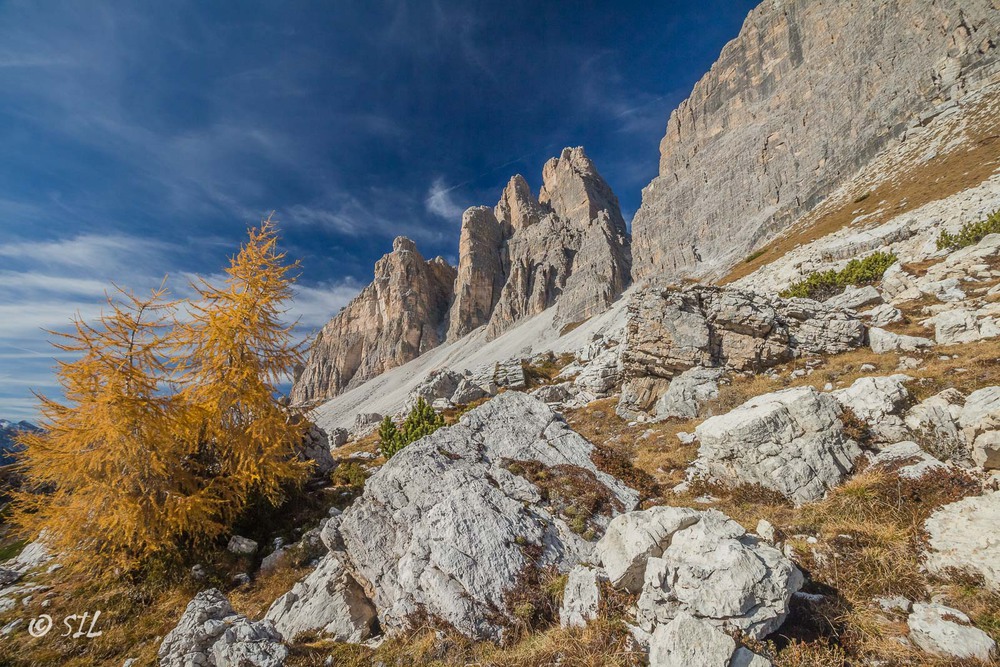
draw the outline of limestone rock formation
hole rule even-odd
[[[1000,592],[1000,545],[995,537],[995,528],[1000,518],[1000,490],[980,496],[969,497],[943,507],[934,513],[925,523],[925,529],[928,535],[928,552],[926,556],[926,564],[929,570],[945,577],[952,571],[963,572],[982,579],[987,587]]]
[[[383,630],[404,627],[412,613],[423,610],[448,622],[470,637],[497,638],[502,635],[501,619],[506,613],[505,596],[530,567],[553,565],[565,571],[587,559],[594,546],[571,528],[562,512],[574,502],[553,492],[546,501],[531,479],[577,479],[603,495],[604,510],[588,518],[589,528],[600,533],[614,514],[634,508],[639,495],[618,480],[597,469],[591,459],[592,445],[573,431],[545,404],[524,393],[509,391],[464,415],[457,425],[441,429],[399,451],[366,483],[364,493],[341,517],[340,532],[354,572],[375,602]],[[533,477],[531,471],[547,471],[544,476]]]
[[[918,479],[933,471],[946,469],[947,465],[923,450],[915,441],[902,441],[882,448],[871,460],[871,467],[893,467],[901,478],[910,479]]]
[[[700,514],[694,509],[658,506],[644,511],[631,512],[619,516],[612,520],[597,547],[597,553],[614,587],[637,594],[641,589],[648,558],[661,556],[674,533],[697,523]]]
[[[700,407],[707,402],[718,397],[718,382],[725,372],[720,368],[711,368],[695,367],[673,378],[667,390],[657,402],[654,408],[654,415],[657,420],[672,418],[679,418],[690,419],[698,416]]]
[[[996,643],[988,634],[973,626],[968,616],[959,610],[937,604],[926,604],[918,603],[913,605],[913,610],[907,620],[910,640],[917,646],[928,653],[941,656],[989,661],[996,648]]]
[[[996,48],[1000,19],[992,0],[894,0],[863,8],[799,0],[763,3],[750,13],[738,37],[726,45],[715,65],[671,116],[660,149],[660,175],[643,190],[643,202],[633,222],[637,280],[663,274],[674,276],[718,274],[811,209],[910,124],[932,115],[936,107],[960,96],[1000,69]]]
[[[629,513],[615,518],[598,544],[597,552],[614,586],[635,592],[638,579],[641,593],[637,605],[637,621],[644,631],[653,632],[685,613],[721,629],[738,629],[751,638],[762,638],[777,629],[787,615],[790,598],[803,584],[803,575],[778,549],[749,534],[738,524],[717,510],[700,511],[667,507],[655,507],[648,510]]]
[[[866,0],[853,4],[808,0],[761,3],[746,20],[738,37],[725,46],[717,62],[671,115],[660,147],[660,175],[643,190],[643,202],[633,222],[636,281],[656,276],[717,275],[810,210],[911,125],[923,123],[1000,71],[996,36],[1000,31],[1000,14],[993,0]]]
[[[235,613],[227,598],[218,589],[208,589],[197,594],[188,605],[177,626],[166,635],[160,647],[158,656],[160,667],[189,667],[193,665],[208,667],[225,667],[236,665],[251,667],[280,667],[289,656],[289,651],[281,642],[281,637],[269,620],[253,622]]]
[[[581,565],[573,568],[569,573],[563,595],[563,599],[560,609],[560,623],[562,627],[584,627],[588,622],[597,618],[599,609],[599,589],[598,582],[602,573],[597,569]]]
[[[307,364],[295,381],[291,395],[293,403],[308,404],[330,398],[383,372],[411,360],[443,342],[442,328],[447,319],[456,271],[441,258],[425,261],[412,241],[399,236],[394,242],[392,251],[375,264],[375,280],[321,330],[312,346]]]
[[[710,623],[686,613],[682,612],[668,623],[658,626],[651,638],[649,660],[650,667],[690,667],[696,665],[700,667],[770,667],[771,661],[743,647],[738,647],[731,635],[727,634]]]
[[[316,569],[295,585],[292,590],[277,599],[264,616],[287,641],[292,641],[300,632],[317,631],[331,640],[356,643],[368,639],[377,613],[360,586],[343,566],[338,555],[331,553],[323,557]]]
[[[695,366],[758,371],[800,356],[843,352],[863,345],[865,338],[865,327],[855,314],[806,299],[783,299],[741,290],[704,286],[695,286],[682,289],[650,287],[633,293],[629,302],[622,361],[626,379],[618,414],[628,418],[651,411],[668,386],[667,380]]]
[[[869,332],[869,343],[872,351],[879,355],[891,352],[914,352],[920,349],[931,347],[935,344],[932,340],[922,337],[894,333],[877,327],[870,327]]]
[[[297,405],[310,405],[336,396],[388,370],[401,365],[448,340],[452,342],[480,327],[486,327],[486,339],[494,339],[521,321],[554,306],[553,327],[581,322],[605,310],[631,283],[631,241],[616,197],[581,148],[568,148],[545,164],[538,199],[521,176],[512,177],[495,208],[472,207],[463,214],[457,270],[440,258],[424,261],[411,240],[397,237],[392,251],[375,265],[375,280],[321,330],[312,346],[308,361],[296,378],[290,399]]]
[[[808,386],[784,390],[755,397],[728,413],[710,418],[695,428],[699,443],[698,458],[692,466],[691,474],[731,485],[756,484],[779,492],[797,504],[819,499],[853,470],[855,460],[861,453],[858,444],[846,436],[840,418],[841,408],[835,397]]]
[[[504,242],[510,228],[502,226],[493,211],[486,206],[467,209],[463,215],[459,247],[459,262],[454,292],[454,301],[450,309],[448,338],[453,340],[488,322],[499,299],[505,282],[508,259],[504,250]],[[521,208],[515,208],[516,214],[521,215]],[[513,180],[508,189],[514,187]],[[518,207],[516,199],[513,206]]]
[[[909,430],[925,441],[935,443],[935,454],[940,458],[964,460],[968,454],[968,448],[958,423],[965,398],[960,392],[954,389],[948,389],[926,399],[913,407],[905,414],[904,421]]]
[[[493,212],[483,207],[469,209],[463,218],[458,275],[448,337],[454,339],[486,324],[488,338],[494,338],[519,321],[556,305],[556,326],[579,322],[605,309],[629,285],[631,272],[630,240],[616,197],[581,148],[566,148],[559,157],[549,160],[543,168],[543,185],[536,200],[523,177],[512,178]]]
[[[882,442],[898,442],[904,438],[907,430],[902,415],[912,400],[906,384],[914,379],[906,375],[899,374],[885,377],[869,377],[859,378],[849,387],[831,393],[843,407],[849,409],[859,418],[866,423],[877,441]]]

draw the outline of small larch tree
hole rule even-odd
[[[18,439],[24,447],[16,466],[28,482],[16,496],[12,522],[28,537],[42,532],[49,547],[61,553],[62,562],[91,571],[129,570],[154,558],[168,558],[190,538],[216,531],[215,501],[187,462],[190,450],[172,434],[182,409],[176,395],[169,391],[166,354],[170,346],[173,303],[164,301],[165,291],[162,287],[144,299],[122,289],[108,299],[109,308],[91,325],[76,317],[74,333],[58,334],[57,349],[79,356],[76,360],[58,363],[57,377],[66,397],[62,402],[39,394],[42,431],[23,433]]]
[[[192,303],[167,302],[163,286],[144,299],[122,290],[108,300],[110,309],[91,325],[77,317],[73,334],[59,334],[58,349],[78,357],[59,364],[57,375],[66,397],[61,401],[40,396],[43,431],[22,434],[17,468],[26,481],[23,490],[16,494],[12,520],[26,539],[41,534],[46,545],[59,553],[63,564],[82,567],[102,580],[117,573],[135,573],[154,565],[176,565],[225,533],[247,506],[262,498],[276,505],[290,485],[303,479],[308,466],[297,457],[307,423],[282,405],[276,387],[302,359],[289,327],[282,322],[290,298],[295,264],[288,265],[277,247],[277,231],[269,219],[249,232],[249,240],[231,261],[222,286],[202,280],[195,287],[199,299]]]
[[[293,415],[279,402],[277,387],[302,360],[300,346],[292,340],[293,325],[283,324],[298,263],[286,264],[286,254],[277,249],[277,230],[269,217],[259,228],[249,230],[249,240],[231,261],[224,284],[216,286],[203,279],[193,285],[200,299],[192,305],[189,319],[179,325],[176,347],[185,413],[180,436],[197,451],[197,459],[204,475],[212,477],[223,521],[230,522],[254,495],[277,505],[287,485],[303,479],[308,468],[296,456],[296,448],[302,444],[306,423]]]

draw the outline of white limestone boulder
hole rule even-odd
[[[251,622],[246,617],[236,614],[225,596],[218,589],[208,589],[197,594],[188,605],[175,628],[166,635],[158,651],[159,667],[222,667],[230,665],[245,667],[281,667],[289,655],[288,649],[281,643],[281,638],[269,620]]]
[[[893,352],[914,352],[920,349],[928,348],[934,346],[934,341],[928,338],[897,334],[878,327],[871,327],[868,331],[869,344],[873,352],[877,354],[883,354]]]
[[[914,379],[908,375],[897,374],[892,376],[859,378],[849,387],[831,393],[843,407],[851,410],[855,415],[866,423],[877,440],[883,442],[899,441],[906,436],[906,427],[902,416],[911,401],[911,396],[905,385]]]
[[[600,594],[598,582],[603,577],[603,573],[598,569],[581,565],[575,567],[569,572],[559,613],[561,627],[585,627],[588,622],[597,618],[599,607]]]
[[[315,631],[335,641],[358,643],[370,637],[376,616],[376,610],[358,583],[345,568],[336,554],[328,553],[320,562],[316,569],[294,585],[292,589],[277,599],[267,611],[265,618],[273,623],[276,630],[288,641],[292,641],[299,633]]]
[[[654,417],[658,420],[670,418],[693,418],[698,416],[700,408],[703,404],[717,397],[719,393],[718,382],[724,374],[724,370],[719,368],[709,368],[695,367],[673,378],[667,390],[656,403],[654,409]]]
[[[1000,469],[1000,431],[990,431],[977,436],[973,444],[972,451],[972,458],[974,463],[978,466],[986,470],[995,470]]]
[[[883,303],[865,311],[860,312],[859,315],[867,319],[871,327],[884,327],[894,323],[902,321],[904,318],[902,311],[889,304]]]
[[[750,651],[744,647],[738,647],[733,638],[710,623],[682,612],[667,624],[659,626],[653,634],[650,642],[649,667],[769,667],[772,663],[767,659]]]
[[[682,611],[722,628],[738,629],[748,636],[761,639],[776,630],[786,618],[790,597],[801,588],[803,577],[798,568],[775,547],[748,533],[737,523],[715,509],[700,513],[698,522],[675,533],[660,557],[650,557],[646,565],[643,587],[637,606],[638,625],[649,632],[671,621]]]
[[[573,476],[587,481],[588,488],[603,494],[604,511],[589,518],[590,529],[600,533],[615,513],[632,509],[638,503],[638,493],[596,467],[590,457],[594,447],[565,424],[547,405],[525,393],[511,391],[502,394],[464,415],[456,425],[441,429],[399,451],[366,483],[364,494],[342,515],[339,530],[355,575],[372,596],[383,630],[404,627],[413,613],[422,610],[447,622],[469,637],[497,639],[503,635],[504,598],[528,568],[553,565],[566,572],[590,557],[594,544],[573,530],[552,497],[544,498],[539,488],[515,470],[528,466],[544,466],[550,479]]]
[[[915,603],[907,622],[910,640],[919,648],[934,655],[964,659],[974,659],[989,661],[996,649],[996,643],[983,631],[973,626],[967,615],[958,610],[937,604]]]
[[[699,442],[698,457],[689,471],[690,476],[710,479],[727,485],[754,484],[779,492],[797,504],[819,499],[854,469],[854,462],[861,453],[860,446],[846,435],[840,417],[842,409],[836,398],[808,386],[784,390],[755,397],[728,413],[710,418],[694,429]]]
[[[947,577],[953,571],[963,572],[981,578],[987,587],[1000,592],[1000,541],[996,529],[1000,522],[1000,490],[979,496],[968,497],[940,508],[926,520],[924,527],[928,537],[928,548],[925,557],[925,564],[929,571]]]
[[[940,458],[963,460],[967,457],[968,444],[958,424],[965,398],[960,392],[954,389],[948,389],[926,399],[909,409],[903,419],[909,431],[923,441],[934,443],[934,454]]]
[[[871,285],[861,287],[849,286],[840,294],[834,296],[824,301],[824,305],[831,307],[856,310],[866,306],[881,304],[884,302],[881,294],[877,288]]]
[[[899,476],[906,479],[918,479],[935,470],[943,470],[949,468],[946,464],[923,450],[915,441],[902,441],[882,448],[871,460],[871,466],[898,466],[896,471]]]
[[[694,509],[665,506],[658,506],[642,511],[629,512],[613,518],[596,548],[596,555],[603,565],[612,585],[616,588],[636,593],[641,591],[647,561],[651,557],[658,557],[669,544],[672,537],[677,531],[695,524],[699,519],[700,513]]]

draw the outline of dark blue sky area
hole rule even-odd
[[[441,254],[455,261],[461,212],[467,205],[494,204],[511,174],[522,172],[537,192],[542,164],[566,145],[583,145],[620,198],[627,220],[639,205],[641,188],[656,174],[659,142],[669,114],[734,36],[755,2],[720,0],[692,2],[135,2],[29,2],[0,3],[0,417],[18,418],[32,414],[28,386],[50,391],[52,357],[38,328],[62,326],[76,309],[93,314],[109,279],[144,288],[169,271],[182,294],[185,273],[217,274],[249,225],[274,208],[291,253],[303,259],[304,273],[296,310],[308,328],[323,323],[371,277],[372,264],[400,233],[412,237],[426,256]]]

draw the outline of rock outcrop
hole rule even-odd
[[[446,324],[456,272],[442,257],[425,261],[412,241],[403,236],[394,240],[393,251],[375,263],[375,280],[367,287],[317,334],[304,369],[296,378],[291,395],[295,404],[308,404],[330,398],[379,374],[413,359],[443,342],[442,327]]]
[[[842,409],[836,398],[808,386],[758,396],[726,414],[712,417],[694,429],[699,442],[698,458],[690,471],[692,475],[731,485],[745,484],[758,485],[778,492],[797,504],[819,499],[854,469],[854,462],[861,453],[860,446],[846,435],[840,417]]]
[[[634,292],[629,303],[621,361],[626,379],[618,412],[627,419],[649,412],[667,390],[670,379],[694,367],[720,367],[738,371],[759,371],[800,356],[843,352],[864,345],[865,326],[852,311],[839,310],[808,299],[780,299],[742,290],[703,286],[694,286],[681,289],[652,287]]]
[[[614,587],[640,592],[637,608],[637,621],[644,632],[653,633],[683,615],[689,615],[722,630],[740,630],[744,635],[760,639],[776,630],[787,616],[790,598],[803,584],[803,574],[777,548],[747,533],[740,525],[717,510],[700,511],[671,507],[655,507],[648,510],[630,513],[614,518],[596,551]]]
[[[973,626],[968,616],[959,610],[937,604],[926,604],[918,603],[913,605],[913,610],[907,620],[910,640],[921,649],[934,655],[964,659],[975,659],[989,662],[996,649],[996,644],[988,634]]]
[[[930,571],[945,576],[952,572],[959,572],[980,578],[988,588],[1000,592],[1000,545],[995,536],[995,528],[1000,518],[1000,490],[985,495],[969,497],[943,507],[934,513],[924,524],[928,537],[928,552],[926,556],[926,565]]]
[[[814,207],[909,126],[926,122],[950,103],[995,76],[1000,67],[997,44],[1000,15],[993,0],[867,0],[853,5],[807,0],[762,3],[748,16],[738,37],[725,46],[717,62],[670,117],[660,148],[660,174],[643,192],[643,202],[633,221],[635,278],[717,275]]]
[[[573,431],[545,404],[520,392],[506,392],[464,415],[457,425],[441,429],[396,453],[366,484],[364,494],[340,517],[340,533],[355,574],[375,602],[383,630],[404,627],[415,612],[422,611],[446,621],[465,634],[480,638],[500,638],[506,610],[505,596],[531,568],[553,565],[565,571],[587,559],[594,545],[586,538],[591,530],[599,534],[614,514],[634,508],[639,495],[616,479],[597,469],[590,459],[593,446]],[[574,505],[574,498],[561,496],[573,488],[600,495],[602,509],[571,528],[565,509]],[[541,493],[542,480],[556,480],[559,491]]]
[[[216,589],[209,589],[198,593],[188,605],[177,625],[163,640],[158,653],[160,667],[228,667],[237,665],[251,667],[281,667],[289,656],[289,651],[281,642],[281,637],[269,620],[251,622],[246,617],[236,614],[226,597]]]
[[[342,564],[339,556],[331,553],[323,557],[316,569],[295,585],[292,590],[277,599],[271,606],[265,616],[285,640],[292,641],[299,633],[315,631],[332,640],[355,643],[368,639],[375,621],[376,611],[360,586]]]
[[[488,338],[495,338],[519,321],[556,305],[555,325],[578,322],[604,310],[629,285],[631,273],[630,239],[616,197],[581,148],[566,148],[559,157],[549,160],[543,168],[543,184],[536,200],[522,176],[513,176],[493,212],[484,207],[469,209],[463,218],[459,266],[448,337],[454,339],[486,324]]]
[[[744,647],[738,647],[733,637],[703,619],[699,619],[682,611],[669,623],[659,626],[653,634],[650,643],[649,663],[651,667],[756,667],[770,667],[770,661]]]
[[[454,291],[454,300],[450,309],[448,338],[453,340],[487,323],[501,295],[505,282],[509,261],[504,250],[505,239],[509,236],[510,225],[503,227],[490,207],[481,206],[468,209],[463,215],[459,246],[459,262]],[[507,188],[520,193],[515,178]],[[525,190],[528,186],[521,178],[519,182]],[[522,213],[521,208],[514,208],[519,217]],[[500,203],[506,202],[507,190],[504,198]]]
[[[463,214],[457,270],[440,258],[425,261],[411,241],[401,236],[394,241],[393,251],[375,263],[375,280],[321,330],[312,346],[307,364],[296,377],[290,398],[297,405],[310,405],[336,396],[384,372],[408,362],[445,341],[454,341],[483,326],[490,341],[525,319],[554,306],[553,326],[558,328],[583,321],[605,310],[631,283],[631,241],[616,197],[581,148],[568,148],[544,165],[539,196],[534,197],[522,176],[513,176],[495,208],[472,207]]]
[[[895,443],[900,441],[908,434],[902,416],[913,400],[905,385],[914,378],[900,374],[884,377],[869,377],[859,378],[849,387],[831,393],[841,406],[852,411],[854,415],[866,423],[877,442]]]
[[[588,622],[597,618],[599,610],[599,587],[598,582],[602,573],[597,569],[581,565],[573,568],[569,573],[563,595],[563,599],[560,609],[560,626],[565,627],[584,627]]]

